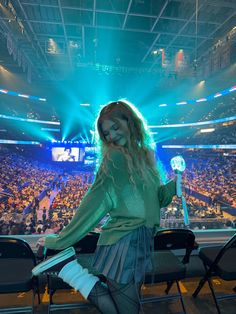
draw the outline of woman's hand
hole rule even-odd
[[[45,241],[46,237],[41,237],[43,238],[39,238],[36,244],[37,251],[37,255],[36,253],[38,259],[41,260],[45,259],[44,258],[45,249],[44,251]]]
[[[39,238],[36,244],[36,247],[39,248],[40,246],[43,247],[45,246],[45,243],[46,237],[43,237]]]

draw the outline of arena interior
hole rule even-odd
[[[153,137],[155,153],[164,184],[174,175],[169,162],[173,156],[180,155],[185,159],[186,169],[183,174],[183,190],[187,205],[187,212],[183,210],[181,199],[176,197],[168,207],[161,210],[161,228],[191,229],[195,235],[197,248],[191,254],[191,261],[186,278],[180,281],[187,314],[208,313],[217,313],[211,291],[207,283],[196,299],[192,295],[205,271],[197,252],[202,246],[223,245],[236,233],[236,172],[235,168],[236,150],[236,0],[0,0],[0,238],[22,238],[29,244],[37,259],[36,241],[44,235],[60,232],[71,220],[83,197],[93,183],[97,159],[95,120],[100,109],[111,100],[127,99],[137,107],[145,117]],[[74,308],[68,309],[57,308],[58,313],[99,313],[92,307],[79,308],[84,302],[78,292],[67,289],[56,291],[55,298],[61,305],[74,302]],[[31,302],[32,292],[3,293],[7,283],[0,279],[0,302],[4,313],[10,313],[10,306],[19,307]],[[154,302],[143,303],[142,313],[180,313],[181,308],[176,301],[158,303]],[[49,304],[48,283],[46,276],[39,279],[41,304],[35,299],[34,312],[39,314],[48,313]],[[231,293],[235,295],[236,281],[225,281],[216,276],[212,283],[224,294]],[[236,300],[220,301],[220,313],[236,314]],[[143,294],[163,294],[165,284],[142,286]],[[93,231],[99,234],[101,226],[108,217],[104,218]],[[0,241],[0,265],[2,247]]]

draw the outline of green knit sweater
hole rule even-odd
[[[104,160],[106,168],[109,171],[105,174],[100,170],[92,186],[88,191],[81,202],[71,222],[61,231],[59,235],[50,235],[46,237],[45,246],[52,249],[63,249],[74,244],[84,237],[88,232],[92,231],[104,216],[109,213],[110,217],[103,227],[99,240],[98,245],[108,245],[113,244],[126,235],[135,229],[143,225],[150,227],[159,227],[160,223],[160,208],[168,206],[176,192],[176,188],[175,181],[171,181],[164,185],[160,185],[159,179],[155,178],[149,182],[148,186],[143,186],[142,180],[138,175],[134,176],[136,185],[130,183],[129,178],[126,159],[121,152],[117,150],[110,151],[109,157]]]

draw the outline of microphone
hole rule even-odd
[[[186,164],[185,161],[181,155],[180,155],[173,157],[170,162],[171,166],[174,171],[176,175],[177,180],[176,181],[176,191],[177,197],[181,198],[184,216],[184,222],[185,226],[189,226],[189,222],[188,211],[185,198],[182,193],[182,174],[186,168]]]

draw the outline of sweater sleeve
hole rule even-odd
[[[173,198],[176,194],[176,184],[175,180],[172,180],[167,183],[167,184],[159,186],[158,191],[158,196],[160,204],[160,208],[162,208],[168,206],[171,202]]]
[[[47,248],[56,249],[63,249],[68,247],[74,244],[84,237],[87,233],[93,230],[101,219],[109,212],[111,206],[111,202],[109,194],[100,188],[94,189],[92,188],[86,195],[82,201],[73,218],[69,224],[56,236],[50,236],[46,238],[45,245]]]
[[[63,249],[74,244],[84,237],[89,232],[93,230],[101,219],[112,210],[112,200],[109,192],[111,184],[122,184],[123,176],[120,177],[120,170],[124,168],[124,158],[121,152],[117,151],[113,151],[103,161],[103,169],[107,169],[105,172],[100,168],[97,174],[94,184],[84,197],[73,218],[69,224],[57,235],[51,235],[46,238],[45,245],[47,248],[56,249]]]

